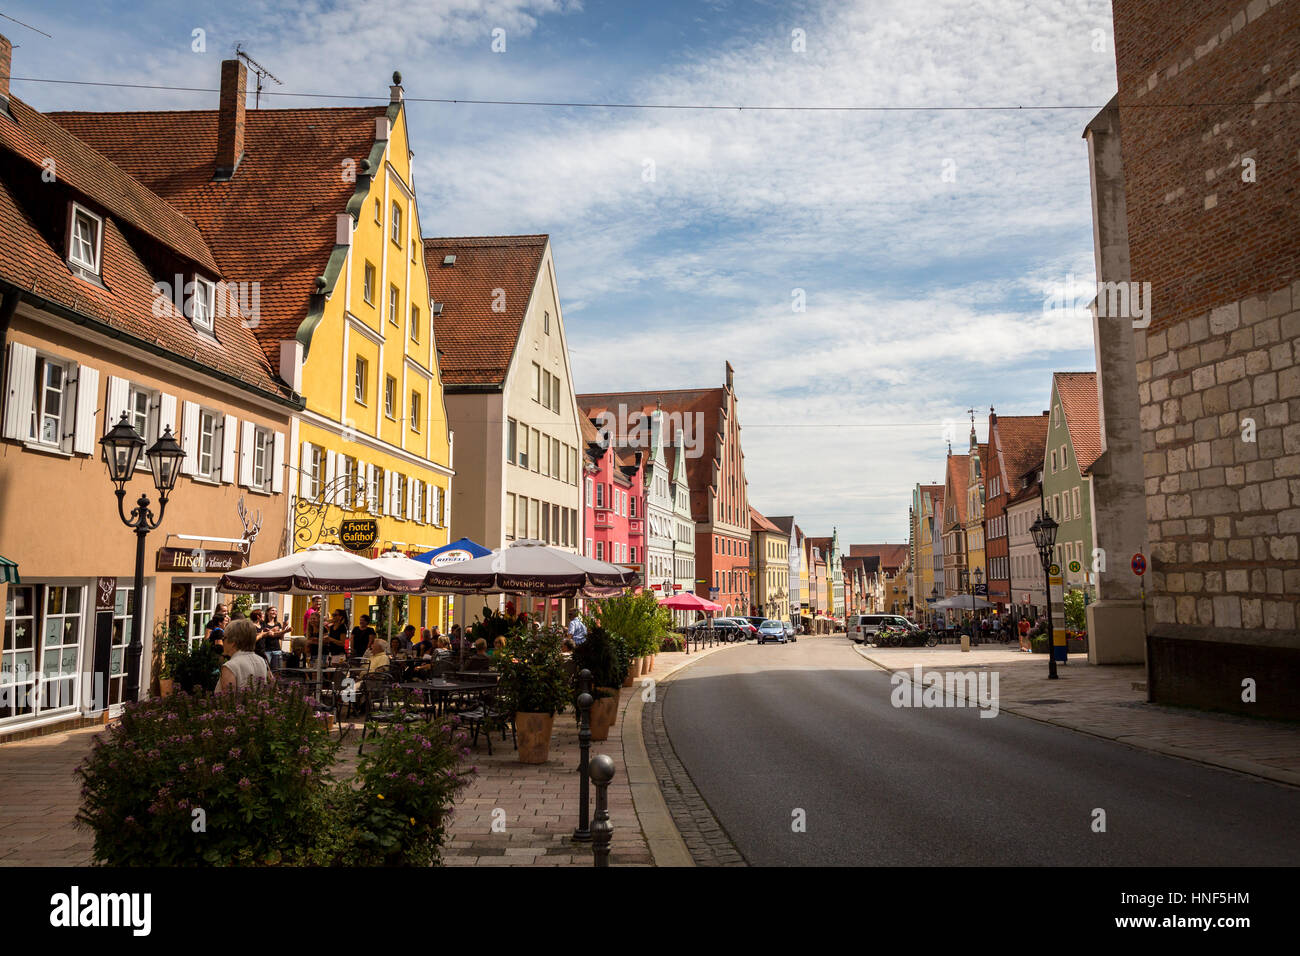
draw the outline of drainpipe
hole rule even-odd
[[[21,292],[11,289],[0,298],[0,390],[7,381],[7,359],[8,351],[7,335],[14,315],[21,298]],[[1,407],[5,402],[0,402]]]

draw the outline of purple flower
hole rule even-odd
[[[298,749],[298,754],[302,755],[306,755],[310,753],[310,748],[305,745]]]
[[[224,764],[219,763],[212,766],[212,772],[215,774],[219,774],[223,772],[225,768]]]
[[[177,807],[180,809],[188,809],[190,806],[189,800],[183,799],[177,802]]]
[[[412,773],[407,775],[407,780],[413,782],[418,782],[419,779],[416,774]]]
[[[205,728],[201,733],[201,737],[205,739],[214,737],[213,731],[209,728]]]
[[[124,821],[127,824],[136,824],[136,818],[132,815],[128,815]]]
[[[301,775],[308,776],[312,774],[311,768],[305,767],[301,770]]]
[[[232,759],[238,759],[242,752],[241,748],[236,747],[230,749],[228,756]]]
[[[248,789],[251,785],[251,781],[246,777],[244,777],[239,780],[238,786],[242,789]]]

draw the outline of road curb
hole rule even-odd
[[[746,642],[720,645],[698,651],[661,675],[645,675],[639,679],[623,708],[621,731],[625,768],[638,822],[652,855],[653,865],[657,867],[692,867],[696,865],[672,817],[653,771],[645,745],[642,723],[643,702],[640,682],[648,677],[653,678],[656,686],[665,683],[681,671],[704,658],[727,648],[745,646]]]
[[[1059,720],[1037,715],[1020,705],[999,703],[999,710],[1039,722],[1063,728],[1100,739],[1108,740],[1143,750],[1232,771],[1290,786],[1300,788],[1300,773],[1266,766],[1252,761],[1226,757],[1208,758],[1204,755],[1135,734],[1123,734],[1117,735],[1102,733]],[[852,647],[862,658],[883,671],[904,674],[911,681],[911,670],[884,664],[869,655],[856,644]]]

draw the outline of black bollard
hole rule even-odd
[[[607,788],[615,773],[615,765],[612,758],[604,754],[592,757],[590,775],[596,787],[596,810],[594,820],[591,826],[593,845],[594,866],[599,867],[608,867],[613,826],[609,821]]]
[[[579,673],[579,685],[581,692],[577,699],[577,708],[579,712],[579,741],[580,749],[578,770],[579,776],[579,821],[572,837],[573,841],[586,842],[592,839],[589,823],[589,777],[588,772],[591,735],[589,716],[593,698],[590,692],[591,680],[591,672],[585,669]]]

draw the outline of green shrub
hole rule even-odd
[[[326,774],[338,745],[299,691],[271,683],[233,694],[178,694],[125,706],[121,719],[96,738],[89,756],[76,772],[83,784],[78,822],[94,831],[94,858],[102,864],[170,866],[275,863],[290,859],[312,842],[324,825]]]
[[[571,670],[563,654],[563,641],[567,634],[561,627],[550,627],[533,631],[517,629],[506,634],[505,650],[493,656],[493,666],[501,675],[498,686],[509,707],[520,712],[550,714],[563,712],[571,697]]]
[[[595,601],[591,618],[611,633],[620,636],[627,643],[631,656],[642,657],[658,653],[663,639],[671,633],[672,621],[671,612],[658,604],[657,599],[652,591],[633,592],[629,590],[620,595]]]
[[[595,688],[606,687],[619,688],[623,683],[630,667],[630,657],[625,642],[596,623],[588,629],[587,636],[583,643],[577,646],[573,655],[576,668],[590,670],[593,678],[593,695],[600,697]]]
[[[1064,595],[1064,614],[1067,627],[1077,630],[1086,630],[1086,605],[1084,591],[1077,589],[1073,589]]]
[[[169,656],[171,673],[174,680],[176,689],[189,692],[200,691],[213,692],[220,679],[220,669],[224,661],[224,655],[210,641],[202,640],[190,647],[187,640],[182,640]]]

